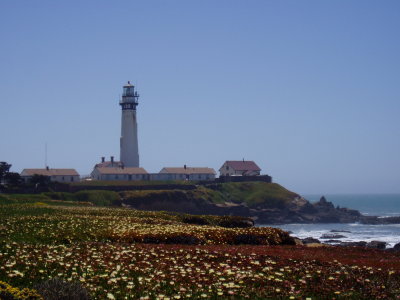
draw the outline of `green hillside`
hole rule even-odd
[[[203,185],[199,185],[193,190],[152,190],[130,191],[121,192],[120,194],[124,199],[135,200],[139,200],[143,202],[148,201],[180,201],[196,201],[201,202],[208,201],[215,204],[232,203],[244,203],[249,207],[281,208],[298,196],[298,195],[275,183],[255,182],[243,182],[241,183],[223,183]]]
[[[33,203],[38,202],[55,205],[54,200],[60,200],[70,205],[77,202],[81,203],[85,203],[97,206],[121,206],[121,199],[138,200],[143,202],[150,201],[154,201],[185,202],[186,201],[202,203],[206,202],[215,204],[234,203],[243,203],[252,208],[258,207],[269,208],[282,208],[294,199],[298,195],[275,183],[255,182],[242,182],[240,183],[215,183],[203,185],[197,185],[196,188],[187,190],[178,188],[170,190],[157,189],[137,190],[124,191],[120,192],[101,190],[84,190],[73,193],[61,192],[50,192],[32,195],[28,194],[11,194],[3,197],[0,202],[16,203],[27,202]]]
[[[276,183],[254,182],[243,182],[241,183],[225,183],[207,186],[211,191],[212,189],[213,200],[216,204],[222,199],[225,201],[237,203],[245,203],[250,207],[255,207],[259,206],[268,207],[281,207],[293,200],[298,194],[291,192],[280,185]]]

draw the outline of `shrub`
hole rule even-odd
[[[74,194],[74,197],[75,195],[77,201],[87,202],[91,202],[97,206],[109,206],[114,205],[117,201],[121,200],[117,192],[110,191],[90,190],[92,191],[80,191]]]
[[[240,235],[236,235],[234,238],[233,244],[237,245],[241,244],[250,245],[262,245],[262,237],[258,235],[252,234],[238,234]]]
[[[85,190],[74,193],[60,192],[52,192],[42,193],[46,196],[54,200],[61,200],[81,202],[88,202],[92,203],[97,206],[109,206],[113,205],[120,200],[118,193],[112,191],[94,190]]]
[[[52,278],[35,286],[38,292],[47,300],[84,300],[91,299],[90,295],[84,287],[80,284],[76,282],[69,283],[62,280],[58,278]]]
[[[187,224],[202,225],[210,225],[210,222],[206,219],[203,217],[191,215],[187,215],[189,216],[185,216],[182,218],[182,222]]]
[[[216,225],[219,226],[227,228],[244,228],[253,227],[255,222],[251,219],[246,217],[228,216],[223,216],[225,217],[219,217],[217,220]]]
[[[42,296],[32,289],[28,289],[26,288],[21,290],[10,285],[4,282],[0,281],[0,299],[5,300],[43,300]]]
[[[166,237],[165,244],[179,244],[192,245],[196,245],[201,244],[202,241],[198,238],[194,236],[186,234],[178,234],[178,235]]]

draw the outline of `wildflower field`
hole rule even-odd
[[[40,299],[33,288],[52,277],[67,282],[77,282],[86,289],[93,299],[400,299],[400,254],[370,249],[329,247],[310,248],[294,245],[293,239],[281,229],[249,227],[235,227],[235,218],[223,217],[197,217],[159,212],[148,212],[126,209],[76,205],[67,205],[63,202],[47,204],[39,203],[14,203],[0,205],[0,300],[5,293],[13,291],[22,299]]]

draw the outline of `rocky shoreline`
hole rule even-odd
[[[338,239],[344,237],[343,235],[334,233],[332,234],[324,234],[318,239],[311,237],[301,239],[294,237],[298,245],[304,245],[312,247],[324,246],[325,245],[333,246],[352,247],[357,247],[366,248],[396,252],[400,252],[400,243],[395,244],[393,248],[387,248],[387,243],[383,241],[369,241],[371,242],[361,241],[347,242],[341,241]]]
[[[120,206],[129,207],[141,210],[167,211],[201,215],[232,215],[252,218],[256,224],[291,224],[295,223],[300,224],[335,223],[351,223],[372,224],[376,225],[385,224],[400,224],[400,217],[389,217],[367,216],[363,215],[357,210],[335,206],[323,197],[318,202],[312,203],[305,199],[299,196],[295,198],[287,204],[274,207],[268,206],[262,203],[257,206],[249,207],[244,203],[227,202],[216,204],[204,199],[196,199],[184,197],[182,192],[178,191],[173,191],[168,197],[162,194],[158,194],[151,197],[143,198],[135,198],[121,199]]]
[[[279,224],[302,223],[306,224],[319,223],[357,223],[375,225],[400,224],[400,217],[389,217],[367,216],[363,215],[357,210],[337,206],[336,208],[332,202],[327,201],[324,196],[318,202],[312,203],[303,198],[299,198],[283,209],[263,209],[261,208],[253,212],[256,219],[256,223],[263,224]]]

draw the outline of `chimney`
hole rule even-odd
[[[111,156],[110,158],[111,162],[112,166],[114,162],[114,156]]]
[[[101,162],[104,163],[105,161],[105,157],[101,157]]]
[[[184,166],[185,171],[187,168],[186,163]]]
[[[245,162],[245,159],[243,157],[243,162]]]
[[[47,165],[46,168],[47,172],[49,169],[49,167]]]

